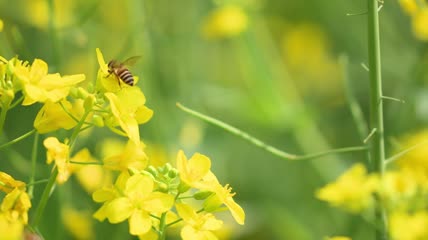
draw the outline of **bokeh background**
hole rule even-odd
[[[237,193],[236,200],[246,211],[247,217],[245,226],[239,226],[226,216],[227,229],[220,233],[220,239],[285,239],[298,240],[321,239],[326,236],[346,235],[356,239],[372,239],[372,226],[363,219],[335,209],[315,198],[316,190],[335,178],[353,163],[368,160],[363,152],[333,155],[306,161],[288,161],[274,156],[216,127],[205,123],[179,110],[176,106],[177,102],[231,124],[276,147],[292,153],[305,154],[341,147],[362,145],[364,131],[359,130],[352,116],[346,96],[353,95],[361,107],[364,120],[368,119],[368,73],[361,64],[367,63],[366,15],[347,16],[347,13],[365,13],[366,1],[335,0],[323,1],[306,0],[294,1],[272,0],[180,0],[128,0],[124,1],[104,0],[0,0],[0,17],[4,24],[0,37],[0,55],[10,59],[16,55],[31,62],[38,57],[49,63],[50,71],[65,74],[85,73],[88,82],[95,81],[98,66],[94,48],[101,48],[105,58],[123,60],[130,56],[141,55],[143,59],[129,69],[140,78],[139,84],[147,98],[147,104],[155,113],[151,121],[139,128],[150,158],[154,161],[174,163],[177,150],[184,149],[188,156],[199,151],[212,159],[212,168],[222,183],[230,183]],[[385,101],[385,119],[388,156],[392,154],[402,136],[416,133],[424,128],[428,119],[427,69],[428,65],[427,36],[418,31],[418,24],[408,8],[397,0],[386,1],[381,11],[381,36],[384,88],[385,95],[405,100],[405,103]],[[93,203],[89,194],[73,179],[58,188],[49,203],[41,229],[47,239],[133,239],[128,233],[127,223],[112,225],[106,222],[100,223],[89,216],[100,206]],[[0,152],[0,170],[12,173],[16,179],[26,180],[29,175],[32,142],[31,138]],[[12,139],[32,129],[32,122],[41,105],[23,108],[16,108],[9,112],[6,122],[5,136]],[[121,145],[126,141],[108,131],[96,129],[80,141],[80,145],[88,146],[95,155],[101,156],[104,142],[113,138]],[[45,178],[50,173],[45,164],[45,153],[40,149],[38,161],[38,178]],[[348,58],[347,69],[338,59]],[[36,187],[36,201],[43,187]],[[178,237],[172,231],[171,239]]]

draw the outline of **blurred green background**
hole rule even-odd
[[[222,183],[230,183],[237,193],[236,200],[245,210],[247,215],[246,224],[241,227],[226,217],[228,228],[219,239],[289,239],[293,240],[320,239],[326,236],[346,235],[356,239],[372,239],[372,227],[363,219],[337,210],[316,199],[313,192],[333,180],[352,163],[367,160],[364,153],[350,153],[297,162],[280,159],[214,126],[205,123],[179,110],[175,104],[179,102],[191,108],[229,123],[283,150],[298,154],[313,153],[333,148],[362,145],[363,136],[358,132],[345,97],[344,71],[338,60],[340,55],[346,55],[349,60],[348,73],[350,82],[348,87],[361,105],[365,118],[368,119],[368,74],[360,64],[367,62],[366,15],[346,16],[347,13],[365,12],[366,1],[334,0],[327,1],[239,0],[230,1],[172,0],[131,0],[125,1],[103,0],[28,0],[0,1],[0,18],[5,24],[0,36],[0,55],[10,59],[16,55],[31,62],[38,57],[49,63],[50,71],[65,74],[85,73],[88,82],[95,81],[98,66],[94,48],[100,48],[105,58],[122,60],[135,55],[142,55],[142,60],[129,69],[140,78],[139,84],[147,98],[147,104],[155,113],[151,121],[139,127],[151,159],[167,157],[168,161],[175,162],[175,153],[183,148],[188,156],[198,151],[211,158],[213,171]],[[384,88],[385,95],[406,100],[405,104],[392,101],[385,103],[385,119],[388,154],[393,150],[393,141],[401,135],[422,129],[428,118],[427,70],[427,44],[414,38],[411,27],[411,20],[400,8],[398,1],[387,1],[381,11],[381,36]],[[71,180],[58,188],[49,203],[41,229],[47,239],[78,239],[61,222],[61,211],[65,206],[93,213],[98,207],[75,180]],[[0,170],[10,173],[17,179],[26,181],[29,175],[32,137],[0,153]],[[232,35],[205,32],[213,11],[226,3],[233,4],[243,11],[246,23]],[[7,116],[5,134],[10,140],[32,129],[32,122],[41,104],[29,107],[13,109]],[[93,219],[92,223],[97,239],[133,239],[127,232],[127,223],[112,225],[106,222],[100,223]],[[97,129],[79,143],[88,147],[96,154],[103,139],[117,136],[104,129]],[[38,180],[49,175],[49,168],[44,165],[45,153],[39,150]],[[42,187],[36,187],[37,195],[42,191]]]

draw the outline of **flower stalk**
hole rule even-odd
[[[379,0],[368,0],[368,46],[370,89],[370,129],[378,129],[373,135],[370,142],[371,147],[369,152],[370,156],[371,170],[376,173],[381,177],[383,176],[385,169],[385,158],[384,135],[383,113],[382,90],[381,67],[380,44],[379,21],[379,12],[378,10]],[[387,223],[385,209],[379,204],[378,209],[376,212],[376,240],[384,240],[388,239],[387,232]]]

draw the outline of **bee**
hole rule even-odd
[[[133,86],[134,84],[134,78],[132,74],[126,67],[127,66],[131,66],[141,57],[139,56],[134,56],[129,58],[122,62],[116,61],[118,60],[113,60],[109,61],[108,66],[109,75],[113,74],[118,78],[119,84],[120,86],[120,81],[122,81],[128,85]]]

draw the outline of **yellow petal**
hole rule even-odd
[[[93,214],[93,217],[99,221],[104,221],[107,217],[107,206],[108,205],[104,204]]]
[[[30,70],[30,81],[33,82],[38,82],[40,79],[48,74],[48,67],[47,63],[40,59],[35,59],[32,64]]]
[[[103,188],[96,191],[92,194],[92,197],[95,202],[103,202],[111,200],[115,198],[116,194],[113,188]]]
[[[50,101],[47,101],[40,110],[37,115],[34,121],[34,126],[37,130],[41,134],[57,130],[61,128],[66,129],[70,129],[77,125],[77,122],[66,113],[59,103],[54,103]],[[71,103],[67,101],[63,101],[62,103],[65,108],[68,112],[76,113]],[[74,117],[80,117],[80,113],[78,115]]]
[[[150,212],[162,213],[168,211],[173,206],[174,202],[174,196],[167,194],[159,192],[153,192],[153,193],[148,196],[148,197],[144,199],[144,202],[142,208],[147,211]]]
[[[102,54],[99,48],[96,48],[96,52],[97,58],[100,68],[104,74],[109,74],[108,69],[108,68],[107,64],[106,64]]]
[[[225,203],[225,204],[229,209],[233,217],[238,224],[243,225],[244,225],[245,219],[245,213],[242,207],[239,205],[230,197]]]
[[[126,184],[126,189],[125,187],[124,193],[129,196],[132,195],[137,194],[137,196],[146,196],[150,194],[153,190],[154,184],[153,180],[149,177],[144,175],[139,174],[135,174],[129,178]]]
[[[129,230],[130,234],[135,235],[141,235],[146,233],[150,230],[152,226],[152,222],[150,217],[146,212],[140,211],[134,211],[132,215],[130,216],[129,221]]]
[[[110,223],[118,223],[123,221],[130,217],[132,213],[133,209],[133,207],[131,203],[128,198],[123,197],[112,200],[107,206],[106,213],[108,219],[109,219]]]
[[[139,107],[135,113],[135,117],[138,123],[138,124],[142,124],[147,122],[152,118],[153,114],[153,110],[152,110],[145,106],[141,106],[140,109]]]
[[[194,209],[190,206],[186,204],[179,203],[175,204],[175,205],[177,212],[181,218],[183,218],[184,221],[189,221],[193,218],[197,217],[197,215]]]

